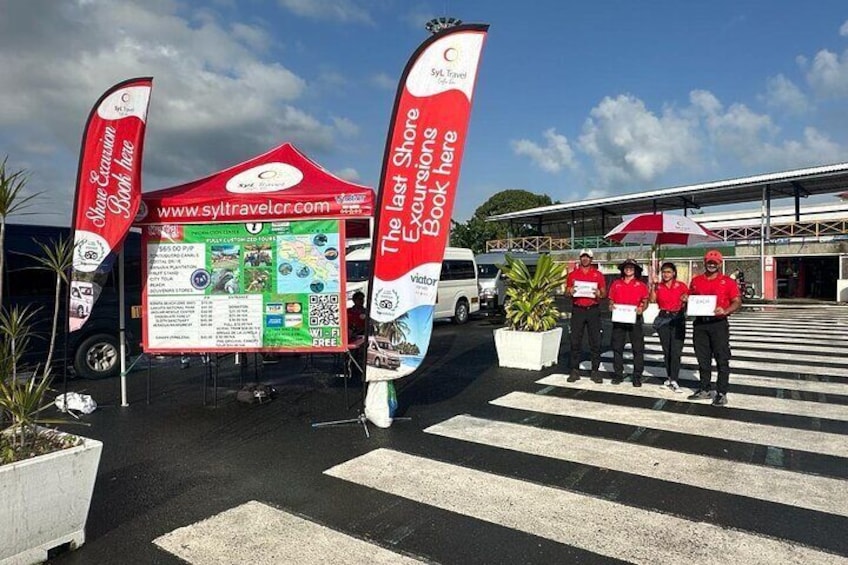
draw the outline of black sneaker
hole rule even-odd
[[[591,378],[592,382],[599,384],[601,384],[603,381],[598,371],[592,371]]]
[[[706,400],[711,398],[710,391],[700,390],[687,397],[688,400]]]
[[[727,404],[727,398],[726,394],[721,393],[717,393],[714,399],[713,400],[712,405],[717,406],[723,406]]]
[[[569,377],[567,378],[567,382],[575,382],[579,380],[580,376],[577,370],[572,370]]]
[[[642,386],[642,382],[641,377],[636,376],[632,376],[632,383],[634,387],[640,387]]]
[[[613,377],[611,383],[614,385],[618,385],[622,383],[623,379],[621,376],[616,375],[616,376]]]

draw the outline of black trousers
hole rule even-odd
[[[633,372],[633,376],[637,378],[641,378],[644,368],[644,335],[642,317],[638,315],[636,324],[620,323],[614,322],[612,327],[611,344],[613,352],[613,366],[615,377],[622,377],[624,368],[623,355],[625,342],[629,338],[632,348],[634,368]]]
[[[571,347],[570,366],[571,370],[578,370],[580,362],[584,329],[586,330],[591,356],[591,363],[592,371],[598,371],[600,364],[600,345],[601,331],[600,310],[597,306],[586,309],[573,306],[571,316]]]
[[[700,383],[701,390],[710,391],[712,360],[715,359],[717,370],[717,380],[716,389],[718,393],[726,394],[728,389],[730,372],[729,363],[731,356],[731,351],[729,341],[729,321],[725,318],[718,318],[714,319],[696,319],[693,324],[693,344],[699,367]]]
[[[685,339],[685,317],[681,315],[673,315],[667,317],[671,320],[657,329],[657,333],[659,338],[663,353],[666,371],[669,379],[673,381],[678,381],[680,368],[682,351]]]

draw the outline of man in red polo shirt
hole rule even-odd
[[[716,250],[710,250],[704,256],[705,273],[694,277],[690,284],[690,295],[716,295],[716,307],[713,316],[696,317],[693,323],[693,344],[699,368],[700,380],[700,389],[687,398],[691,400],[705,400],[710,398],[712,359],[716,360],[717,372],[716,394],[711,404],[718,406],[726,405],[730,371],[729,364],[731,353],[729,341],[729,328],[728,317],[740,308],[742,303],[738,286],[734,280],[718,271],[724,257]]]
[[[634,387],[641,387],[644,367],[644,339],[642,314],[647,304],[649,296],[649,290],[646,284],[640,280],[642,269],[634,259],[627,259],[618,266],[622,277],[611,283],[609,291],[609,307],[612,312],[618,307],[630,306],[635,307],[635,319],[634,323],[617,321],[613,321],[611,344],[613,352],[613,363],[614,375],[611,384],[621,384],[623,377],[623,355],[625,343],[629,335],[633,356],[634,369],[633,367],[632,383]]]
[[[600,349],[601,327],[599,305],[599,301],[606,297],[606,286],[603,274],[592,265],[593,253],[590,249],[582,249],[579,256],[579,266],[567,275],[566,294],[572,297],[572,305],[570,329],[571,337],[570,368],[570,375],[567,380],[572,383],[580,379],[579,367],[584,329],[586,329],[591,355],[591,381],[598,383],[602,382],[599,371],[600,363]]]

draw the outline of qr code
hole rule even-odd
[[[339,295],[335,294],[313,294],[309,296],[309,327],[332,326],[340,327],[340,310]]]

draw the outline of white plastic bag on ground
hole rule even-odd
[[[89,414],[93,412],[98,407],[96,403],[90,395],[81,394],[74,392],[70,392],[66,394],[60,394],[55,400],[54,404],[61,412],[74,411]]]
[[[366,418],[379,428],[387,428],[391,426],[393,420],[390,413],[389,396],[389,383],[385,381],[369,382],[365,400],[364,410]]]

